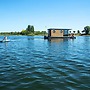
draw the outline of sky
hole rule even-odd
[[[74,31],[80,30],[81,31],[83,30],[85,26],[90,25],[90,0],[0,0],[0,32],[7,32],[22,31],[22,30],[27,28],[28,25],[33,25],[35,29],[35,31],[47,31],[48,28],[62,28],[67,29],[65,28],[72,29]]]

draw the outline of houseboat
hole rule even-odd
[[[57,38],[70,38],[75,39],[76,38],[73,33],[72,35],[70,32],[71,29],[65,29],[53,28],[49,28],[48,31],[48,36],[44,36],[44,39],[48,39]]]

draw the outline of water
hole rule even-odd
[[[13,41],[6,43],[0,43],[0,90],[90,90],[90,37],[88,36],[80,36],[73,40],[71,39],[66,40],[60,39],[54,39],[50,41],[46,40],[44,40],[42,36],[18,36],[9,36],[9,40],[10,39]],[[2,37],[4,36],[0,36],[0,39],[4,38]]]

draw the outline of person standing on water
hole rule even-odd
[[[3,40],[7,41],[5,40],[7,40],[7,36],[5,36]]]

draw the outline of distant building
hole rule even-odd
[[[48,30],[48,37],[62,37],[70,35],[69,34],[69,30],[72,30],[70,29],[59,29],[55,28],[51,28],[49,29]]]

